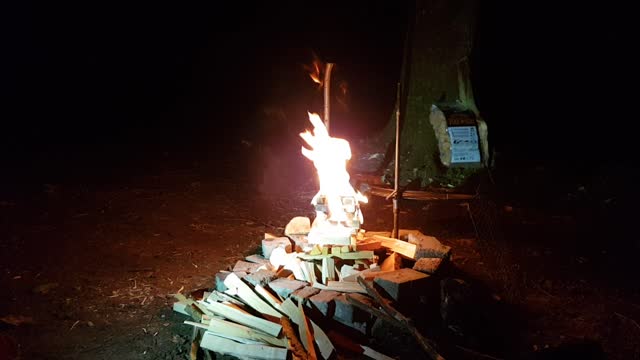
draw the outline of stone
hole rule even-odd
[[[292,252],[292,245],[290,239],[286,237],[280,237],[276,238],[262,239],[262,251],[264,258],[269,259],[273,250],[278,247],[284,247],[285,251],[288,253]]]
[[[398,302],[411,300],[416,298],[423,294],[426,289],[427,282],[429,275],[423,273],[409,268],[405,268],[399,270],[382,273],[374,278],[374,283],[380,287],[394,300]]]
[[[425,235],[421,233],[408,233],[408,242],[416,245],[416,250],[415,259],[426,258],[450,258],[451,248],[452,247],[444,245],[434,237],[432,236]]]
[[[428,274],[435,274],[441,264],[443,260],[442,258],[421,258],[416,261],[412,269]]]
[[[310,286],[306,286],[297,290],[292,293],[291,297],[299,303],[299,302],[303,302],[303,303],[310,297],[315,295],[320,292],[320,289]]]
[[[254,273],[247,275],[244,279],[248,282],[254,286],[259,285],[264,286],[268,284],[277,278],[276,272],[269,270],[261,269]]]
[[[295,217],[286,225],[284,233],[288,236],[291,235],[305,235],[309,234],[311,227],[311,220],[307,217],[297,216],[299,217]]]
[[[308,298],[310,304],[321,313],[325,316],[329,317],[333,317],[334,312],[335,308],[335,304],[334,299],[342,293],[330,290],[322,290],[318,293]]]
[[[288,298],[293,292],[306,286],[309,284],[303,281],[287,279],[283,278],[278,278],[278,279],[271,281],[268,285],[273,291],[284,299]]]

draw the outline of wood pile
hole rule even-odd
[[[410,304],[431,287],[429,279],[450,257],[450,248],[415,230],[402,230],[398,239],[389,238],[389,233],[361,231],[352,238],[351,245],[327,245],[309,244],[298,228],[296,234],[286,233],[280,237],[267,234],[262,242],[262,254],[248,256],[228,270],[216,274],[215,285],[201,297],[188,298],[181,294],[175,294],[174,311],[190,316],[191,320],[184,322],[194,328],[190,359],[211,358],[210,351],[245,359],[319,359],[359,357],[378,359],[391,358],[371,348],[367,340],[371,324],[377,319],[402,328],[410,333],[429,358],[442,359],[433,343],[421,334],[410,319],[397,310],[404,304]],[[412,263],[414,268],[403,266]]]

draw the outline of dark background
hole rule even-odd
[[[294,107],[303,119],[306,109],[318,105],[322,94],[316,91],[301,65],[311,63],[313,51],[323,59],[337,63],[335,78],[348,80],[353,101],[352,118],[335,124],[340,131],[363,133],[378,130],[390,117],[401,64],[410,1],[359,1],[331,2],[215,3],[21,3],[3,11],[2,77],[2,157],[5,183],[41,183],[86,173],[113,174],[133,159],[143,161],[170,153],[218,154],[228,144],[236,144],[246,138],[259,139],[264,128],[259,119],[265,106]],[[563,8],[542,2],[514,4],[483,2],[480,8],[478,38],[473,56],[474,86],[479,106],[490,126],[491,140],[505,164],[554,165],[573,171],[599,171],[601,166],[633,167],[635,154],[633,132],[629,127],[635,122],[634,93],[627,89],[633,64],[627,10],[611,6],[582,5]]]

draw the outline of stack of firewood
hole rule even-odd
[[[328,245],[310,244],[305,237],[309,230],[287,226],[283,237],[266,234],[262,244],[262,254],[251,255],[238,262],[228,271],[220,271],[216,276],[215,286],[200,296],[192,297],[175,294],[174,310],[193,318],[185,323],[194,326],[191,359],[198,359],[198,353],[210,358],[210,351],[249,359],[327,359],[338,354],[364,355],[376,359],[390,359],[357,338],[338,334],[333,325],[367,336],[372,321],[381,320],[408,330],[429,357],[441,359],[434,345],[417,330],[410,319],[397,310],[399,305],[410,303],[430,288],[430,278],[450,257],[451,248],[443,245],[436,239],[414,230],[400,232],[399,239],[390,238],[389,233],[360,231],[352,240],[350,245]]]

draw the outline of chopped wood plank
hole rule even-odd
[[[345,253],[334,254],[312,255],[301,253],[298,254],[298,257],[306,261],[311,260],[320,260],[327,257],[336,257],[340,258],[344,260],[369,259],[373,259],[374,255],[374,251],[366,250],[365,251],[361,251]]]
[[[309,253],[309,255],[318,255],[322,254],[322,248],[317,244],[315,244],[312,249]]]
[[[281,311],[281,303],[282,301],[270,292],[260,285],[256,285],[254,289],[259,295],[273,307],[277,310]]]
[[[416,245],[409,243],[405,241],[399,240],[393,238],[376,235],[374,235],[374,238],[381,241],[381,246],[397,253],[406,258],[415,260],[416,252]]]
[[[348,245],[343,245],[340,252],[342,253],[346,253],[351,252],[350,246]]]
[[[207,299],[206,303],[219,302],[227,302],[232,303],[239,306],[244,306],[246,305],[236,298],[222,292],[217,291],[213,291],[209,296]]]
[[[310,359],[314,360],[318,359],[315,348],[314,341],[314,337],[313,328],[309,320],[304,312],[304,309],[301,302],[298,305],[298,310],[300,314],[302,323],[305,330],[305,334],[307,338],[307,344],[310,345],[307,349]]]
[[[356,282],[331,281],[328,281],[328,285],[324,285],[319,283],[314,284],[313,287],[323,290],[327,290],[350,293],[355,292],[362,293],[366,294],[366,290],[360,285]]]
[[[322,282],[323,284],[327,284],[330,279],[331,281],[335,280],[335,262],[333,258],[331,257],[326,257],[322,259]]]
[[[281,279],[283,278],[272,281],[268,286],[271,289],[282,298],[285,299],[291,295],[295,291],[307,285],[307,282],[297,280]]]
[[[372,279],[378,275],[386,273],[386,271],[381,271],[379,267],[368,269],[358,272],[360,273],[350,275],[345,277],[344,276],[343,282],[356,282],[358,277],[368,280]]]
[[[215,332],[248,339],[265,343],[281,347],[286,347],[287,345],[286,339],[272,336],[246,326],[219,319],[211,319],[207,329]]]
[[[239,260],[238,260],[234,266],[232,271],[236,273],[239,272],[244,272],[248,274],[256,272],[262,265],[257,263]]]
[[[280,318],[282,315],[257,295],[252,289],[233,273],[230,273],[225,280],[225,285],[230,289],[236,289],[237,295],[239,297],[251,307],[260,313]]]
[[[257,317],[225,304],[215,302],[207,304],[208,309],[215,313],[235,322],[264,332],[273,336],[279,336],[282,328],[280,324],[277,324],[267,320]]]
[[[179,302],[174,302],[173,307],[173,311],[177,312],[181,314],[190,316],[190,314],[186,311],[186,307],[190,306],[185,302],[177,301]]]
[[[312,284],[316,282],[315,267],[313,263],[311,262],[303,261],[301,264],[301,268],[304,275],[304,280]]]
[[[271,264],[268,259],[260,255],[256,254],[251,254],[253,255],[246,256],[245,259],[246,261],[263,265],[270,266],[271,266]]]
[[[218,336],[211,332],[207,331],[203,336],[200,345],[201,347],[223,354],[228,354],[242,358],[265,359],[279,359],[286,360],[288,353],[287,349],[263,345],[247,344],[243,344]]]
[[[194,326],[195,328],[202,329],[209,331],[213,333],[218,336],[232,340],[240,343],[247,344],[267,344],[267,341],[251,339],[245,336],[239,336],[235,335],[231,332],[227,331],[227,328],[223,329],[217,329],[211,330],[207,324],[200,323],[192,321],[184,321],[185,324]],[[286,347],[286,340],[273,337],[271,337],[277,341],[276,346],[282,347]],[[237,325],[233,323],[228,322],[226,324]],[[270,337],[271,336],[264,334],[262,335]],[[252,329],[246,328],[253,331],[256,331]]]
[[[332,255],[337,255],[341,253],[342,252],[341,250],[341,246],[333,246],[332,248],[331,246],[331,251],[330,251]]]
[[[397,253],[396,252],[392,252],[382,263],[379,268],[383,271],[392,271],[400,269],[402,266],[402,260],[401,256]]]
[[[325,332],[311,320],[311,323],[314,335],[314,339],[320,351],[320,353],[324,359],[329,359],[335,351],[335,349]],[[296,306],[290,298],[285,300],[282,305],[283,309],[289,318],[300,327],[302,323],[302,320]]]
[[[365,239],[367,240],[359,241],[357,242],[355,250],[359,251],[368,250],[377,250],[381,248],[382,247],[381,242],[381,241],[373,239]]]
[[[367,346],[361,345],[361,346],[363,350],[363,355],[375,360],[394,360],[394,359],[388,356],[376,351],[371,348]]]
[[[288,317],[285,316],[280,319],[283,328],[283,332],[285,336],[288,341],[288,348],[292,353],[292,358],[295,360],[308,360],[308,354],[305,349],[290,321]]]
[[[179,293],[173,294],[173,295],[179,302],[187,304],[190,306],[195,306],[200,312],[209,316],[214,315],[209,311],[197,301],[190,299],[186,298],[183,294]],[[192,316],[191,309],[190,311],[189,307],[185,307],[184,309],[187,314],[191,316]]]
[[[282,308],[285,313],[298,327],[299,337],[306,351],[308,352],[310,347],[308,336],[307,338],[306,328],[304,325],[303,320],[297,307],[290,299],[286,299],[282,304]]]

